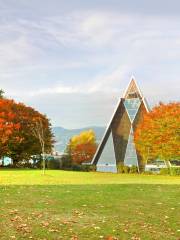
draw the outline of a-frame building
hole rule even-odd
[[[135,165],[139,168],[141,165],[141,157],[137,154],[134,142],[134,132],[139,121],[141,121],[143,114],[149,111],[149,108],[134,78],[132,78],[126,91],[123,97],[119,101],[114,113],[107,128],[100,144],[92,161],[92,164],[95,164],[97,168],[97,171],[108,172],[117,172],[117,164],[123,164],[129,166]]]

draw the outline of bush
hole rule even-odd
[[[126,174],[130,172],[130,167],[128,166],[123,166],[123,170],[125,174],[126,172]]]
[[[39,170],[42,166],[41,161],[42,163],[42,160],[38,160],[34,165],[36,169],[37,167]]]
[[[36,163],[32,164],[34,165],[34,168],[42,169],[43,167],[43,160],[42,159],[38,160]],[[45,160],[45,166],[47,169],[47,160]]]
[[[138,173],[138,167],[136,166],[131,166],[130,169],[129,173]]]
[[[72,160],[70,155],[68,154],[64,154],[61,159],[61,169],[63,169],[67,170],[72,168]]]
[[[86,165],[89,172],[90,171],[95,172],[96,170],[96,165]]]
[[[34,165],[31,163],[27,161],[22,161],[24,162],[19,162],[14,166],[11,167],[20,168],[34,168]]]
[[[169,175],[170,173],[170,169],[168,168],[161,168],[160,171],[160,175]]]
[[[140,164],[139,167],[139,172],[142,173],[145,171],[145,165],[144,164]]]
[[[117,168],[117,172],[120,173],[124,173],[124,165],[122,164],[118,164]]]
[[[82,165],[74,164],[73,164],[71,169],[74,171],[82,171]]]
[[[180,167],[171,167],[170,172],[171,175],[174,176],[180,175]]]
[[[126,166],[121,163],[121,164],[118,165],[117,168],[118,173],[126,173],[126,174],[130,172],[130,167],[128,166]]]
[[[60,169],[60,163],[61,165],[60,160],[56,159],[52,159],[54,160],[48,160],[47,163],[47,168],[50,169]]]
[[[166,175],[179,176],[180,174],[180,167],[172,167],[170,168],[163,168],[160,170],[160,174],[162,175]]]
[[[96,166],[94,165],[87,165],[73,164],[72,166],[72,170],[75,171],[81,171],[85,172],[96,171]]]

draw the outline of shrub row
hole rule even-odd
[[[92,171],[96,171],[96,166],[94,165],[87,165],[75,164],[70,161],[64,160],[60,161],[62,160],[56,159],[58,160],[53,160],[47,161],[47,168],[50,169],[58,169],[65,170],[82,171],[87,172]]]
[[[81,171],[85,172],[96,171],[96,166],[94,165],[83,165],[73,164],[71,170],[76,171]]]
[[[172,167],[170,168],[163,168],[160,170],[160,174],[163,175],[169,175],[176,176],[180,175],[180,167]]]
[[[127,173],[125,174],[130,173],[138,173],[138,169],[137,166],[131,166],[131,167],[120,164],[119,164],[117,168],[119,174],[120,173]]]

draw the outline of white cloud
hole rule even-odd
[[[180,17],[176,16],[142,14],[136,15],[131,11],[121,11],[114,8],[77,8],[70,11],[64,10],[60,12],[51,9],[50,13],[39,10],[38,14],[32,14],[31,10],[36,8],[35,2],[33,3],[24,4],[28,6],[24,11],[15,8],[16,4],[12,6],[4,4],[4,17],[0,17],[0,88],[4,89],[8,95],[12,96],[21,101],[27,99],[31,100],[35,99],[38,106],[38,98],[43,98],[45,97],[51,101],[53,95],[63,96],[68,95],[62,99],[65,101],[69,98],[70,94],[79,95],[89,98],[91,96],[98,98],[99,94],[104,94],[104,96],[120,97],[129,80],[133,73],[144,90],[144,94],[157,100],[170,98],[174,99],[179,97],[179,89],[178,89],[180,70],[179,66],[180,56],[180,40],[179,23]],[[44,7],[48,9],[49,4],[44,1]],[[72,107],[71,112],[75,104],[72,100]],[[78,104],[85,104],[79,100]],[[33,8],[28,9],[31,4]]]
[[[50,87],[46,88],[41,88],[34,91],[29,91],[28,93],[24,93],[26,97],[27,96],[31,97],[34,96],[50,94],[86,94],[98,93],[100,92],[104,93],[104,94],[112,92],[113,93],[117,93],[121,94],[124,88],[127,84],[127,81],[130,80],[130,73],[132,69],[130,69],[130,66],[123,65],[116,68],[111,72],[105,74],[101,74],[91,79],[87,82],[82,82],[79,84],[75,84],[75,86],[69,86],[65,84],[63,85],[61,84],[53,85]],[[19,93],[14,92],[13,95],[18,95]],[[23,93],[21,93],[21,97],[22,95]]]
[[[23,37],[20,37],[14,40],[13,38],[11,41],[0,41],[0,57],[1,55],[0,62],[0,66],[4,67],[17,66],[21,65],[22,68],[24,66],[22,65],[29,63],[30,60],[33,64],[33,62],[37,55],[39,55],[40,49],[37,49],[36,47],[29,43],[27,39]]]

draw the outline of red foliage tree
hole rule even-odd
[[[79,134],[80,135],[75,136],[70,140],[69,147],[69,151],[71,155],[72,161],[77,164],[81,164],[84,162],[90,162],[92,159],[96,151],[97,147],[95,136],[95,133],[91,130],[87,131],[84,131]]]
[[[74,163],[81,164],[84,162],[90,162],[92,159],[95,153],[97,148],[96,144],[88,143],[84,144],[79,144],[73,149],[72,156],[72,160]]]
[[[46,152],[50,152],[52,148],[53,142],[53,136],[51,130],[51,126],[46,116],[40,113],[34,109],[25,105],[21,103],[16,103],[12,100],[0,99],[0,143],[1,157],[6,155],[12,158],[15,165],[20,161],[30,159],[32,155],[42,154],[42,149],[38,138],[34,134],[34,130],[37,126],[37,122],[41,121],[44,134],[44,148]]]
[[[0,100],[0,157],[4,156],[4,154],[8,154],[9,152],[9,145],[17,143],[21,141],[21,139],[18,135],[18,134],[20,127],[20,123],[16,122],[15,120],[17,116],[16,115],[13,110],[13,105],[15,104],[13,100],[1,99]]]

